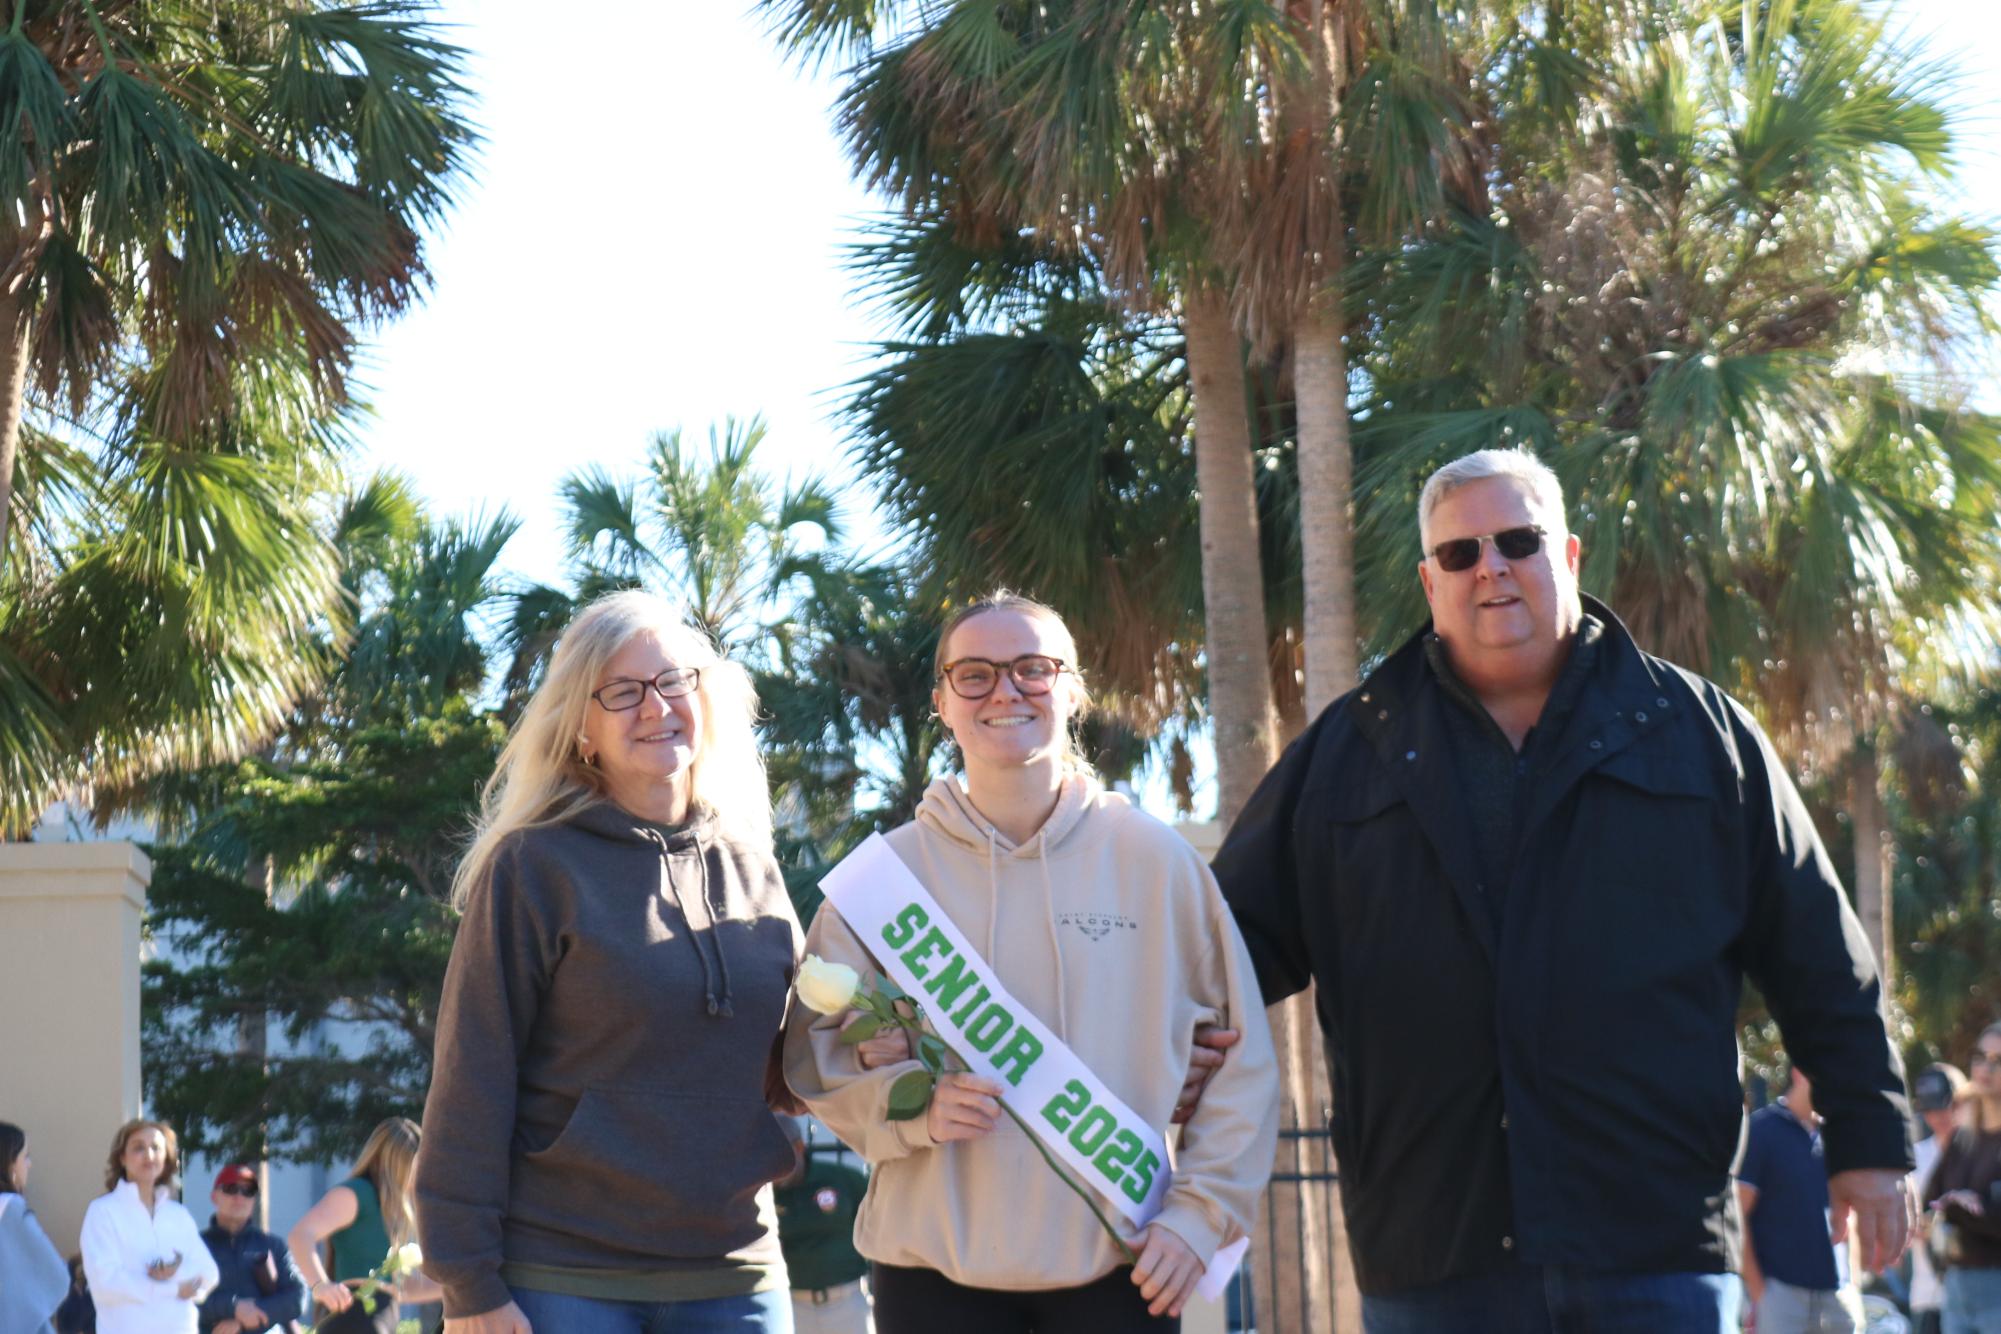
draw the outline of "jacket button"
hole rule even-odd
[[[1407,761],[1415,761],[1417,758],[1417,751],[1413,750],[1407,752],[1405,757]]]
[[[1388,716],[1387,710],[1379,710],[1377,716],[1379,720],[1386,720]]]
[[[1365,692],[1360,695],[1360,701],[1366,703],[1372,701],[1372,697],[1370,693]]]
[[[1644,711],[1636,711],[1634,717],[1636,722],[1644,724],[1648,721],[1648,714]]]
[[[1508,1116],[1504,1113],[1500,1119],[1500,1127],[1504,1132],[1509,1129],[1510,1125]]]
[[[1589,749],[1596,750],[1602,749],[1604,743],[1599,739],[1594,739],[1589,742]]]
[[[1514,1243],[1512,1236],[1504,1236],[1501,1240],[1501,1245],[1504,1250],[1512,1250]]]
[[[1668,699],[1664,697],[1659,697],[1656,701],[1657,707],[1664,710],[1670,707]]]

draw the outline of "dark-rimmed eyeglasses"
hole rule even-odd
[[[1545,531],[1540,525],[1525,525],[1486,535],[1457,538],[1436,544],[1429,553],[1441,569],[1447,572],[1461,572],[1471,568],[1477,563],[1484,543],[1491,541],[1503,557],[1511,561],[1526,559],[1536,554],[1542,547]]]
[[[943,665],[938,674],[960,698],[981,700],[994,692],[1004,671],[1012,681],[1022,695],[1044,695],[1052,690],[1058,677],[1066,668],[1062,661],[1045,655],[1029,654],[1004,662],[971,657],[961,658]]]
[[[1968,1064],[1977,1066],[1982,1065],[2001,1068],[2001,1052],[1976,1051]]]
[[[257,1185],[253,1183],[232,1183],[221,1185],[216,1188],[221,1194],[247,1198],[255,1198],[259,1192]]]
[[[592,692],[591,696],[605,711],[616,712],[629,711],[641,705],[650,686],[664,701],[693,694],[699,687],[699,668],[669,668],[649,680],[621,679],[612,681]]]

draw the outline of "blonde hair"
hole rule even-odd
[[[168,1123],[146,1118],[137,1118],[127,1122],[119,1128],[111,1145],[105,1181],[107,1191],[115,1189],[121,1180],[125,1180],[122,1157],[130,1137],[145,1130],[159,1131],[164,1139],[166,1151],[165,1165],[155,1186],[177,1187],[180,1167],[180,1159],[177,1134]]]
[[[700,672],[696,700],[702,723],[700,748],[690,768],[690,805],[709,809],[734,837],[756,848],[771,842],[770,796],[754,729],[757,701],[752,678],[742,666],[721,656],[706,636],[685,624],[672,603],[646,592],[626,591],[599,598],[579,613],[560,639],[544,679],[525,708],[484,787],[476,832],[452,882],[452,905],[462,910],[474,889],[487,881],[502,842],[520,830],[563,822],[608,794],[601,770],[585,762],[579,739],[598,679],[611,659],[638,633],[657,633],[677,665]]]
[[[1060,767],[1064,774],[1096,779],[1096,772],[1077,744],[1077,725],[1087,715],[1092,703],[1082,668],[1077,661],[1078,653],[1075,639],[1058,611],[1046,604],[1002,587],[964,604],[948,618],[941,630],[934,655],[934,690],[945,692],[951,688],[944,678],[944,668],[951,659],[947,654],[953,634],[968,621],[990,612],[1010,611],[1041,621],[1053,628],[1058,636],[1064,670],[1062,676],[1069,681],[1073,700],[1068,722],[1061,735]]]
[[[411,1187],[417,1155],[421,1144],[421,1128],[409,1118],[395,1117],[379,1123],[370,1134],[352,1168],[350,1177],[367,1179],[375,1189],[384,1227],[393,1248],[414,1240],[415,1231],[411,1195]]]

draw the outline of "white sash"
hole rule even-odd
[[[933,1028],[976,1074],[996,1082],[1039,1140],[1089,1187],[1139,1228],[1158,1213],[1172,1174],[1165,1137],[1120,1100],[1063,1041],[1006,991],[992,970],[881,835],[875,833],[832,869],[819,884],[886,973],[923,1006]],[[1213,1301],[1235,1269],[1247,1242],[1243,1239],[1218,1251],[1199,1289]]]

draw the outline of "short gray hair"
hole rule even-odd
[[[1554,536],[1568,534],[1562,485],[1554,472],[1526,448],[1478,450],[1445,464],[1430,475],[1420,493],[1418,511],[1421,541],[1425,540],[1431,515],[1449,493],[1469,483],[1487,478],[1508,478],[1522,482],[1528,488],[1532,505]]]

